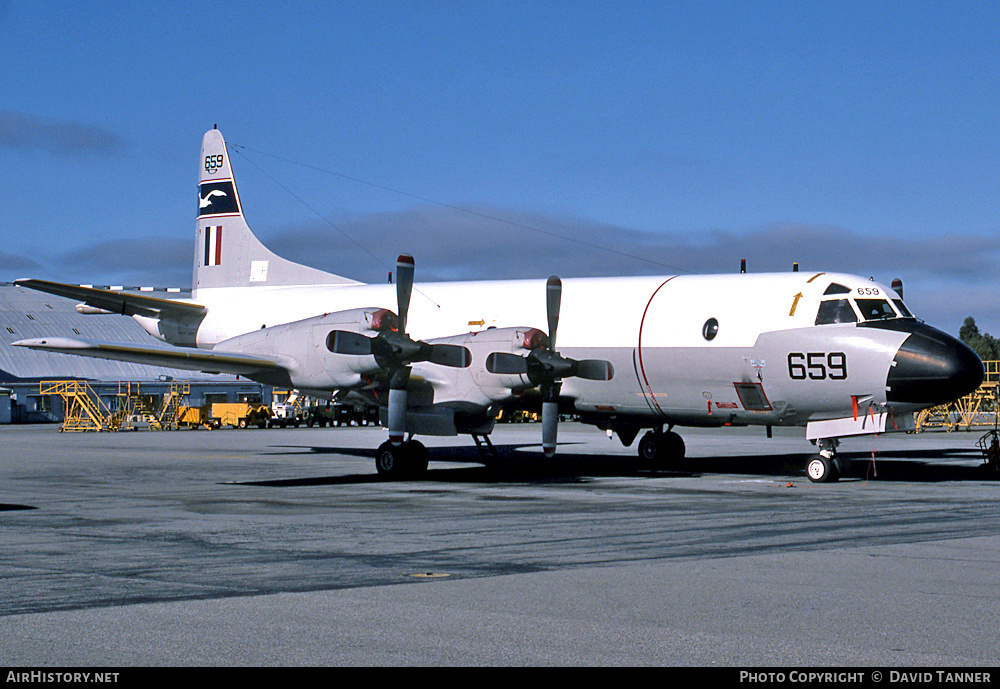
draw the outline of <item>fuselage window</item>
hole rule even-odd
[[[858,299],[857,303],[862,314],[865,320],[879,320],[896,318],[897,316],[888,301],[879,299]]]
[[[913,318],[912,314],[907,308],[901,299],[894,299],[893,303],[896,307],[896,308],[903,317],[909,318]]]
[[[829,300],[821,302],[817,317],[815,323],[817,325],[825,324],[848,323],[853,323],[858,321],[857,316],[848,299],[839,299],[837,300]]]

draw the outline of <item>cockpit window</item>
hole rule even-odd
[[[857,303],[862,314],[865,320],[879,320],[897,318],[896,314],[887,300],[879,299],[858,299]]]
[[[894,299],[893,303],[896,307],[896,308],[903,317],[909,318],[913,318],[912,314],[907,308],[901,299]]]
[[[829,300],[821,302],[815,323],[817,325],[825,324],[848,323],[853,323],[859,321],[848,299],[838,299],[836,300]]]
[[[824,293],[824,296],[829,295],[850,293],[851,289],[841,284],[835,283],[831,283]]]

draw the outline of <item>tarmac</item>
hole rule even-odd
[[[469,438],[425,438],[432,461],[424,479],[408,482],[379,481],[372,456],[385,431],[371,428],[65,433],[50,425],[0,427],[0,659],[9,667],[566,666],[989,668],[1000,664],[997,625],[1000,609],[1000,538],[996,535],[1000,483],[982,472],[977,432],[894,434],[845,440],[840,451],[849,463],[839,483],[811,484],[804,475],[805,462],[814,450],[799,429],[776,429],[770,440],[761,428],[681,429],[689,458],[677,470],[654,472],[640,463],[634,450],[592,428],[564,422],[556,458],[542,456],[538,424],[499,426],[493,436],[497,457],[482,457]]]

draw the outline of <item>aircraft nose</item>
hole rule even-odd
[[[895,365],[891,367],[887,380],[887,398],[888,402],[931,405],[947,403],[970,393],[979,388],[984,376],[984,366],[978,355],[961,341],[923,323],[913,323],[907,330],[911,333],[900,347],[895,356]]]

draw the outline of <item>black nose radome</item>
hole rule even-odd
[[[977,354],[959,340],[925,324],[914,321],[905,321],[906,328],[899,328],[910,333],[895,356],[895,365],[891,367],[887,380],[887,398],[889,402],[930,405],[943,404],[955,400],[976,390],[982,382],[984,375],[984,366]]]

